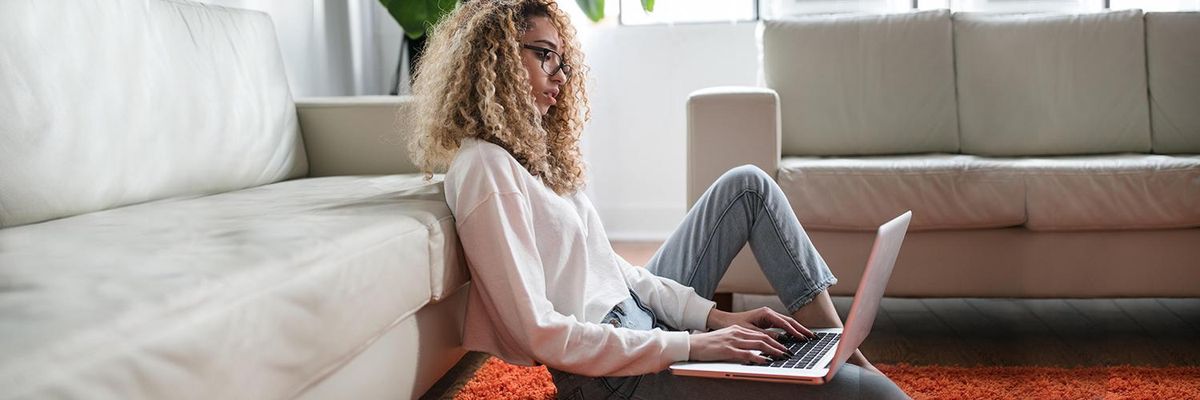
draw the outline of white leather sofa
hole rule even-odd
[[[915,216],[887,292],[891,296],[1049,297],[1143,296],[1200,297],[1200,12],[1146,13],[1134,10],[1087,14],[1008,14],[954,13],[941,10],[887,15],[822,15],[763,22],[760,32],[761,65],[766,87],[717,87],[693,92],[688,102],[688,201],[692,205],[719,174],[734,166],[751,163],[774,175],[818,248],[841,281],[830,293],[850,294],[856,289],[877,225],[909,208]],[[718,289],[721,293],[774,293],[748,251],[741,252]]]
[[[271,21],[265,14],[174,0],[11,0],[0,4],[0,398],[193,398],[197,399],[360,398],[413,398],[421,395],[463,355],[460,338],[468,275],[439,180],[426,184],[406,157],[403,120],[410,99],[394,97],[292,100]]]

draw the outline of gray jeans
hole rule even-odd
[[[648,270],[659,276],[670,278],[695,289],[698,294],[710,299],[733,258],[748,243],[766,276],[789,311],[793,312],[812,301],[815,296],[837,281],[805,233],[784,194],[772,178],[757,167],[747,165],[732,169],[721,176],[703,195],[689,212],[682,223],[646,265]],[[757,399],[908,398],[894,383],[884,377],[847,363],[828,384],[816,386],[675,376],[668,371],[629,377],[587,377],[550,369],[561,399],[624,399],[701,398],[724,399],[751,398]],[[627,313],[646,311],[627,302],[620,312],[611,312],[609,316],[628,321]],[[640,303],[634,294],[633,304]]]

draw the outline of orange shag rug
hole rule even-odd
[[[876,366],[915,399],[988,399],[999,398],[1074,399],[1200,399],[1200,367],[1138,367],[1128,366],[1061,368],[1045,367],[969,367],[894,365],[880,364]],[[553,399],[556,392],[546,367],[522,367],[509,364],[491,357],[454,398],[461,400],[492,399]]]

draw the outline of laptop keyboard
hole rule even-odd
[[[778,360],[766,365],[771,367],[808,369],[813,367],[822,357],[826,352],[832,350],[841,335],[840,333],[816,332],[816,339],[811,339],[807,341],[793,341],[782,343],[787,346],[796,355],[787,359]]]

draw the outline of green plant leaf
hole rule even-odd
[[[653,12],[654,4],[655,4],[655,0],[641,0],[641,2],[643,9],[647,12]]]
[[[587,16],[594,22],[598,22],[604,18],[604,8],[605,3],[604,0],[576,0],[577,3]]]
[[[398,23],[410,39],[417,39],[424,35],[429,28],[457,6],[458,0],[378,0]]]

